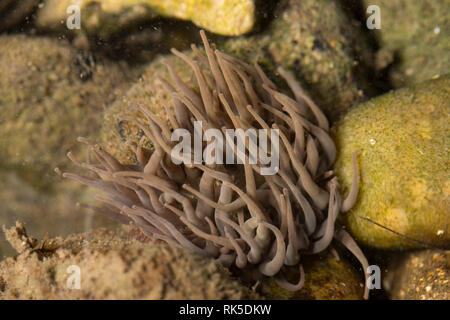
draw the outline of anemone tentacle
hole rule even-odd
[[[252,266],[264,275],[273,276],[281,286],[289,290],[298,290],[303,286],[305,276],[301,264],[301,255],[318,253],[329,248],[334,238],[346,245],[366,268],[367,260],[350,236],[336,225],[337,214],[350,210],[357,198],[359,178],[355,152],[353,158],[354,178],[349,197],[342,199],[340,186],[331,168],[336,156],[336,148],[329,134],[329,123],[319,107],[311,100],[289,72],[281,68],[277,69],[293,93],[288,94],[276,86],[258,65],[251,66],[216,49],[208,43],[205,33],[200,31],[206,54],[193,45],[194,59],[176,50],[171,51],[192,69],[195,77],[192,85],[183,81],[168,62],[164,62],[172,81],[160,79],[172,100],[171,106],[161,100],[167,115],[167,123],[154,115],[146,105],[131,106],[138,111],[138,116],[123,118],[141,128],[145,136],[153,145],[152,151],[144,147],[144,137],[137,143],[128,143],[136,157],[136,166],[124,165],[100,147],[80,137],[79,142],[87,144],[90,155],[85,163],[79,162],[69,152],[68,157],[78,166],[91,172],[92,178],[55,170],[64,177],[75,180],[101,190],[105,195],[97,199],[104,203],[103,207],[88,206],[111,217],[139,228],[145,235],[210,257],[227,265],[236,264],[240,269]],[[170,140],[171,130],[182,128],[193,134],[193,119],[204,121],[203,129],[215,129],[222,132],[228,129],[278,129],[281,140],[279,148],[280,166],[273,176],[261,175],[265,166],[260,162],[253,164],[247,163],[253,145],[244,139],[245,155],[240,155],[245,164],[177,164],[170,162],[172,144]],[[283,277],[283,268],[299,264],[300,276],[298,283],[292,285]],[[274,142],[269,138],[266,148],[275,148]],[[213,142],[202,142],[202,152]],[[236,141],[227,141],[230,147],[237,148]],[[91,155],[98,161],[93,163]]]

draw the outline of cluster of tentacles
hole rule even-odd
[[[335,146],[328,133],[329,123],[323,113],[304,92],[291,74],[279,67],[278,72],[285,79],[293,94],[293,98],[279,89],[264,73],[258,65],[251,66],[210,46],[202,31],[205,52],[192,45],[195,60],[176,50],[171,51],[192,68],[196,83],[190,85],[181,80],[169,63],[165,62],[173,82],[160,79],[169,93],[172,101],[171,106],[163,102],[168,120],[162,120],[142,105],[133,106],[142,117],[123,117],[139,127],[144,134],[138,143],[128,143],[136,155],[136,164],[128,165],[122,164],[98,145],[92,145],[84,137],[78,140],[88,145],[87,162],[80,163],[69,152],[68,157],[77,165],[92,172],[90,177],[57,171],[64,176],[101,190],[107,196],[96,196],[104,205],[93,209],[122,222],[137,227],[148,237],[186,248],[204,256],[211,257],[228,266],[234,264],[241,269],[253,265],[263,275],[274,276],[279,285],[289,290],[298,290],[303,286],[304,274],[301,265],[301,255],[318,253],[328,248],[333,239],[340,241],[361,261],[365,272],[368,265],[363,253],[345,230],[335,227],[338,214],[352,208],[357,196],[359,178],[355,152],[353,156],[354,175],[351,189],[346,199],[342,199],[339,183],[331,168],[336,156]],[[252,164],[245,160],[243,164],[175,164],[171,159],[171,152],[175,143],[170,139],[173,129],[183,128],[194,134],[194,121],[202,121],[204,129],[215,128],[223,131],[227,129],[278,129],[280,139],[278,150],[280,165],[275,175],[261,175],[262,163]],[[300,267],[300,280],[294,284],[287,281],[283,274],[283,266],[296,266]],[[236,141],[226,141],[234,147]],[[202,148],[206,148],[208,143],[204,142]],[[243,157],[248,160],[247,152]]]

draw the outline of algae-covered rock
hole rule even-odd
[[[192,21],[196,25],[214,33],[230,36],[240,35],[251,31],[255,22],[255,5],[253,0],[237,0],[225,1],[203,0],[128,0],[124,1],[108,0],[90,0],[81,2],[81,28],[90,34],[96,34],[102,37],[107,37],[112,34],[119,32],[143,22],[147,22],[158,17],[173,18]],[[36,25],[41,29],[60,29],[65,27],[65,22],[68,16],[66,10],[70,5],[77,4],[78,0],[46,0],[43,8],[38,12]]]
[[[304,268],[305,280],[303,288],[295,292],[291,292],[280,288],[272,278],[268,278],[263,281],[261,285],[261,291],[264,296],[269,299],[298,300],[358,300],[363,299],[364,287],[363,275],[358,272],[350,263],[341,257],[338,260],[335,256],[328,252],[317,256],[302,256],[302,264]],[[292,277],[292,282],[297,283],[299,275],[298,267],[292,267],[288,276]]]
[[[129,237],[122,232],[98,230],[89,233],[73,235],[65,239],[60,238],[48,239],[41,241],[28,237],[22,224],[18,223],[15,227],[5,231],[8,239],[19,253],[18,257],[5,259],[0,265],[0,299],[254,299],[260,297],[234,279],[226,269],[212,260],[187,251],[162,244],[150,243],[143,244]],[[79,287],[77,281],[71,277],[77,272],[80,276]],[[71,291],[70,286],[76,286]]]
[[[218,43],[219,48],[249,63],[257,62],[270,74],[272,80],[277,82],[275,69],[280,66],[291,71],[306,90],[332,120],[349,107],[362,101],[374,93],[371,83],[373,59],[372,49],[359,23],[349,17],[336,1],[294,0],[284,0],[279,2],[274,14],[274,20],[261,32],[257,34],[228,40],[224,44]]]
[[[422,242],[437,246],[450,246],[450,204],[449,200],[450,186],[448,171],[450,159],[448,149],[450,142],[450,128],[448,122],[448,115],[450,111],[450,76],[442,76],[441,78],[421,83],[411,87],[397,90],[371,100],[353,109],[337,123],[333,130],[338,152],[338,158],[335,168],[344,185],[350,186],[352,177],[351,154],[356,149],[363,148],[359,158],[361,180],[358,201],[351,211],[343,215],[345,223],[357,240],[364,244],[380,248],[402,249],[423,246]],[[389,231],[378,225],[388,228],[395,232]]]
[[[429,250],[417,251],[403,254],[403,255],[393,259],[384,278],[383,284],[391,299],[398,300],[450,300],[450,251],[446,251],[433,249]]]
[[[378,38],[382,48],[381,52],[390,51],[394,59],[390,74],[392,85],[398,87],[430,79],[436,75],[448,73],[450,69],[450,21],[448,17],[450,10],[450,2],[446,0],[430,0],[420,1],[398,0],[365,0],[366,7],[370,5],[378,5],[380,9],[381,29],[372,31]]]

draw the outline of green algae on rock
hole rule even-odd
[[[94,135],[100,124],[103,110],[106,105],[122,94],[135,76],[129,71],[127,66],[121,63],[111,63],[107,61],[98,61],[87,71],[83,66],[93,61],[81,55],[64,41],[60,41],[48,38],[34,38],[21,35],[2,35],[0,40],[0,105],[2,112],[0,116],[0,167],[30,167],[29,177],[36,177],[35,185],[42,184],[40,174],[52,170],[55,163],[67,164],[65,152],[72,147],[74,139],[80,135]]]
[[[267,73],[275,76],[278,65],[292,72],[296,78],[326,114],[330,120],[334,119],[349,107],[362,101],[368,96],[374,95],[375,91],[370,83],[372,75],[373,53],[368,40],[357,21],[351,19],[335,1],[326,0],[322,1],[310,0],[284,0],[279,2],[274,14],[274,19],[262,32],[249,36],[230,39],[222,44],[218,42],[218,47],[230,54],[249,63],[258,62]]]
[[[252,30],[255,22],[255,5],[253,0],[235,0],[225,1],[203,0],[127,0],[123,1],[107,0],[88,0],[81,3],[81,22],[83,30],[90,34],[95,34],[105,37],[142,22],[146,22],[158,17],[173,18],[192,21],[196,25],[214,33],[229,36],[241,35]],[[60,21],[65,22],[68,16],[66,10],[71,4],[78,4],[77,0],[46,0],[43,8],[38,12],[37,23],[38,27],[44,29],[60,29],[66,25]]]
[[[361,178],[359,198],[352,210],[342,217],[348,228],[360,243],[378,248],[399,249],[422,247],[425,243],[436,246],[450,246],[450,201],[450,181],[448,173],[449,163],[450,128],[448,124],[448,116],[450,109],[450,77],[447,75],[406,88],[399,89],[373,99],[353,109],[337,123],[333,130],[338,152],[338,157],[335,169],[344,185],[350,185],[352,177],[352,169],[349,163],[352,151],[363,148],[359,157]],[[365,217],[377,223],[409,238],[407,239],[366,220]]]
[[[450,2],[446,0],[430,0],[420,1],[398,0],[365,0],[366,7],[370,5],[378,5],[381,13],[381,30],[373,30],[381,45],[381,52],[390,52],[394,59],[390,74],[391,81],[395,88],[418,82],[427,80],[437,75],[450,72],[450,21],[447,16],[450,11]]]
[[[60,238],[48,239],[41,241],[28,237],[22,223],[17,223],[15,227],[5,231],[9,241],[19,253],[17,257],[4,259],[0,264],[0,299],[140,299],[256,299],[260,297],[234,279],[226,269],[212,260],[187,251],[154,242],[143,244],[130,237],[124,232],[97,230],[83,234],[76,234],[64,239]],[[73,265],[79,266],[82,277],[82,282],[79,290],[71,290],[67,285],[69,278],[68,268]]]
[[[303,288],[295,292],[291,292],[283,289],[276,285],[274,279],[264,279],[261,285],[261,292],[267,299],[298,300],[362,300],[364,292],[364,283],[362,275],[347,261],[342,257],[338,260],[333,254],[327,252],[317,256],[303,257],[303,263],[305,275],[305,282]],[[293,279],[299,279],[298,270],[291,270]]]

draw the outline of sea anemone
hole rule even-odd
[[[191,250],[201,255],[213,258],[227,266],[234,264],[239,268],[253,267],[263,275],[273,277],[281,287],[292,291],[301,289],[305,279],[300,256],[320,253],[328,248],[334,239],[345,245],[359,260],[366,272],[368,262],[356,243],[345,230],[336,226],[337,214],[351,209],[357,198],[359,177],[355,151],[353,155],[354,178],[348,196],[343,200],[337,177],[331,169],[336,157],[336,148],[329,134],[329,122],[315,103],[307,95],[289,72],[279,67],[278,72],[285,80],[293,96],[280,89],[269,79],[258,65],[251,66],[210,46],[205,33],[201,31],[204,53],[192,44],[195,60],[172,48],[172,53],[185,61],[193,70],[196,82],[191,85],[182,81],[169,63],[165,62],[173,83],[160,78],[172,100],[171,106],[162,102],[168,120],[164,121],[151,112],[145,105],[129,105],[138,112],[132,117],[122,117],[141,129],[144,134],[138,143],[128,143],[134,152],[137,163],[130,165],[121,163],[105,150],[83,138],[78,140],[86,144],[88,150],[86,162],[79,162],[69,151],[68,156],[77,166],[91,171],[91,178],[55,170],[64,177],[72,179],[100,190],[107,195],[95,197],[104,205],[91,208],[121,222],[135,227],[148,237]],[[173,163],[171,155],[174,145],[171,136],[173,130],[182,128],[194,135],[194,121],[201,121],[204,129],[217,129],[224,133],[227,129],[276,129],[281,139],[277,150],[271,140],[272,153],[278,151],[280,164],[275,174],[265,175],[260,171],[266,167],[259,161],[253,164],[249,161],[251,143],[245,139],[246,152],[241,156],[242,164]],[[287,266],[299,266],[300,278],[296,284],[288,282],[282,269]],[[234,139],[225,141],[233,148],[238,148]],[[213,142],[209,141],[201,144],[203,151]]]

